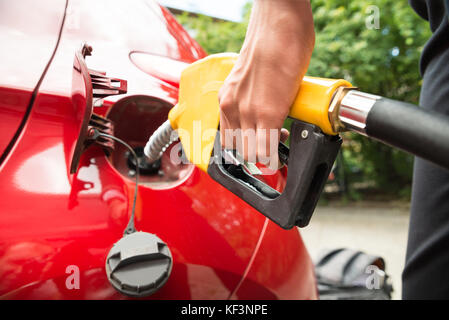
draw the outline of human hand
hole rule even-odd
[[[309,64],[315,41],[315,37],[310,2],[306,0],[255,0],[245,40],[239,56],[234,67],[227,78],[219,92],[220,110],[220,130],[222,146],[229,149],[236,149],[248,162],[260,162],[272,169],[277,169],[279,161],[277,153],[277,147],[280,139],[285,140],[288,135],[288,131],[282,128],[284,121],[295,98],[301,82]]]

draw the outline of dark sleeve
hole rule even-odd
[[[429,20],[427,4],[426,5],[426,0],[409,0],[409,2],[412,8],[416,11],[419,16],[426,20]]]

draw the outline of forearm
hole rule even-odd
[[[313,23],[313,19],[309,0],[255,0],[252,11],[246,37],[240,53],[248,66],[250,62],[256,62],[262,64],[276,72],[278,77],[286,77],[296,83],[293,85],[297,88],[308,67],[314,46],[315,42],[315,35]],[[289,100],[294,98],[290,97],[284,97]]]
[[[309,0],[255,0],[252,11],[245,40],[241,51],[249,50],[248,45],[258,41],[262,41],[273,46],[278,43],[290,43],[305,48],[310,53],[314,48],[315,38],[311,8]]]

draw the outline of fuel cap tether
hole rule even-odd
[[[170,276],[173,262],[172,256],[167,244],[154,234],[136,231],[134,220],[138,190],[139,166],[136,167],[134,196],[131,213],[128,223],[124,231],[122,238],[114,244],[107,257],[105,269],[109,281],[114,288],[123,294],[133,297],[145,297],[154,293],[164,285]],[[100,132],[96,129],[92,129],[89,135],[91,139],[96,139],[99,137],[106,137],[114,140],[122,144],[127,148],[134,158],[136,164],[140,161],[132,147],[122,140],[114,136]]]

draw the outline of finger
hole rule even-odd
[[[273,129],[257,128],[257,155],[258,161],[273,170],[277,170],[279,166],[278,147],[280,135],[280,129]]]
[[[239,119],[238,114],[231,114],[220,109],[220,132],[221,144],[223,148],[230,149],[236,149],[236,142],[240,140],[240,130],[238,130],[240,127],[240,123]]]
[[[255,124],[244,120],[248,118],[242,118],[241,125],[242,132],[241,133],[241,144],[239,149],[238,147],[238,152],[242,155],[245,160],[252,163],[257,163],[257,148],[256,129]]]
[[[286,142],[290,134],[290,133],[287,129],[283,128],[282,127],[280,134],[280,141],[284,143]]]

